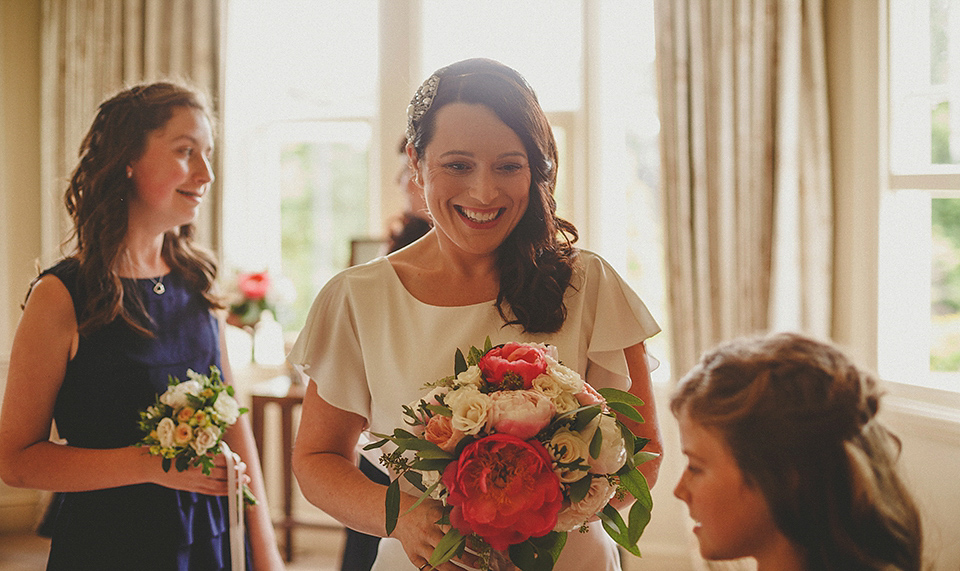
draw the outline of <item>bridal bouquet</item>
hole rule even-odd
[[[636,467],[656,455],[642,450],[649,439],[638,438],[619,420],[622,416],[641,423],[643,419],[634,407],[644,403],[630,393],[614,389],[595,390],[575,372],[560,363],[554,346],[512,342],[492,348],[488,337],[482,351],[472,346],[466,357],[457,349],[454,375],[424,385],[429,390],[421,399],[402,408],[409,429],[396,428],[392,435],[376,434],[380,440],[367,446],[369,450],[392,442],[397,449],[383,454],[382,462],[399,474],[388,487],[386,503],[386,531],[392,532],[399,516],[400,478],[404,478],[422,493],[414,508],[428,497],[441,501],[445,516],[438,522],[451,527],[428,561],[434,567],[463,553],[468,544],[480,554],[482,569],[488,569],[494,550],[507,553],[513,564],[524,571],[551,571],[570,531],[585,531],[587,522],[597,515],[607,533],[621,546],[639,556],[637,542],[650,518],[652,502],[646,480]],[[628,494],[636,499],[626,522],[609,501]]]
[[[173,464],[179,472],[192,466],[199,467],[205,475],[209,475],[214,465],[213,457],[221,452],[221,442],[224,432],[248,409],[240,407],[234,396],[234,388],[222,382],[219,368],[211,365],[209,377],[188,369],[186,382],[170,377],[168,390],[157,396],[155,404],[140,412],[139,428],[146,434],[136,445],[147,447],[150,453],[162,457],[162,467],[167,472]],[[257,503],[255,497],[244,486],[244,500],[250,505]]]

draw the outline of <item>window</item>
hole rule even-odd
[[[658,186],[659,161],[652,0],[588,2],[581,0],[365,0],[356,2],[291,0],[264,3],[253,0],[234,0],[228,4],[224,132],[224,267],[278,272],[294,281],[299,298],[281,322],[289,333],[298,332],[313,297],[331,275],[347,266],[350,238],[382,236],[392,212],[397,139],[404,128],[403,109],[422,80],[438,67],[469,57],[490,57],[518,69],[534,88],[555,130],[561,160],[557,194],[559,214],[579,227],[582,246],[601,253],[631,283],[663,326],[667,317]],[[666,334],[651,340],[650,352],[668,363]],[[668,365],[655,372],[656,380],[668,379]],[[406,35],[399,22],[412,22]]]
[[[888,188],[881,200],[880,263],[879,367],[881,375],[925,387],[960,392],[960,0],[891,0],[889,4],[889,78],[888,93],[889,115],[889,159]]]

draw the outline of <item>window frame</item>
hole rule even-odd
[[[899,126],[895,114],[894,61],[902,55],[893,51],[898,44],[891,37],[891,20],[897,16],[897,0],[887,0],[879,6],[878,94],[880,129],[880,177],[878,237],[877,370],[893,398],[887,402],[895,413],[945,432],[951,438],[960,434],[960,373],[941,373],[930,370],[930,295],[931,257],[916,254],[929,251],[932,240],[930,206],[933,198],[960,198],[960,165],[904,166],[893,157],[896,148],[893,139]],[[941,388],[950,382],[956,386],[952,391]]]

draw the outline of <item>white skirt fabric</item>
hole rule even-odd
[[[585,535],[575,531],[568,534],[567,542],[553,571],[621,571],[619,554],[615,542],[608,536],[599,523],[591,524],[591,531]],[[418,567],[410,562],[400,542],[392,538],[385,538],[380,541],[378,555],[372,571],[418,571]]]

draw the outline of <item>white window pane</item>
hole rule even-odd
[[[422,29],[423,79],[438,68],[463,59],[481,57],[495,59],[519,71],[535,90],[542,106],[547,111],[577,110],[581,105],[582,9],[580,0],[469,0],[424,0],[422,7]]]
[[[305,138],[295,137],[280,146],[280,176],[282,252],[283,274],[292,281],[297,291],[309,293],[298,297],[283,323],[289,331],[302,328],[314,294],[335,274],[349,265],[350,239],[366,236],[369,205],[368,163],[371,135],[369,125],[364,123],[328,123],[307,126],[313,135]]]
[[[265,121],[277,118],[300,119],[337,116],[342,117],[370,116],[376,111],[378,60],[378,2],[374,0],[270,0],[233,0],[229,3],[227,23],[227,102],[250,122]]]
[[[960,161],[960,0],[892,0],[890,7],[890,42],[891,166],[894,173],[904,174],[938,172],[956,172]]]

